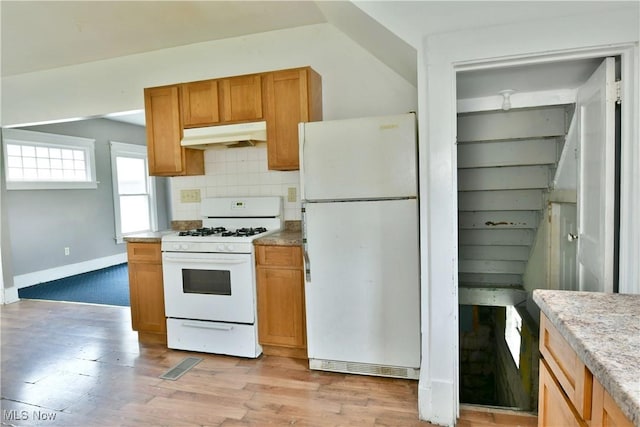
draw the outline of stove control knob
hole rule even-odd
[[[180,249],[185,250],[186,250],[190,247],[189,246],[188,244],[181,244],[183,245],[179,245],[181,246]]]
[[[225,247],[224,248],[224,244],[218,244],[217,246],[217,250],[220,251],[224,251]]]
[[[180,244],[173,244],[173,249],[175,250],[179,250],[181,246]]]
[[[226,246],[226,250],[230,252],[233,252],[234,248],[234,246],[230,244],[227,244]]]

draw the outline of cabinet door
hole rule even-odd
[[[206,81],[188,83],[180,85],[180,89],[182,100],[182,110],[183,124],[184,128],[211,125],[219,123],[220,119],[219,115],[218,84],[218,80],[210,80]]]
[[[130,300],[132,315],[132,323],[133,329],[140,332],[161,333],[166,333],[166,326],[163,287],[162,265],[157,263],[139,263],[135,262],[129,264]]]
[[[577,412],[567,397],[563,392],[560,385],[555,379],[551,373],[545,361],[541,359],[540,366],[539,399],[538,427],[552,427],[556,426],[571,427],[586,427],[588,426],[579,416]]]
[[[202,150],[185,149],[180,144],[182,133],[181,117],[178,85],[144,89],[147,141],[149,168],[149,174],[157,176],[204,175],[204,156]]]
[[[219,80],[220,87],[220,103],[222,110],[222,121],[227,122],[238,122],[264,119],[263,117],[261,79],[260,75],[250,75],[227,78]]]
[[[266,74],[263,78],[266,104],[268,147],[268,167],[272,170],[299,170],[299,153],[298,122],[322,120],[322,105],[320,76],[308,67],[299,69],[283,70]]]
[[[182,133],[180,119],[180,112],[178,94],[178,86],[166,86],[168,87],[150,88],[144,90],[147,140],[150,175],[167,175],[179,173],[183,170],[183,158],[180,143]]]
[[[306,343],[304,308],[303,279],[301,270],[257,267],[258,283],[258,314],[259,340],[262,345],[278,345],[294,347],[304,347]]]
[[[631,427],[633,426],[632,422],[628,419],[599,381],[594,380],[593,385],[593,407],[591,427]]]

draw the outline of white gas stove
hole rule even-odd
[[[164,287],[168,345],[170,348],[257,358],[262,351],[257,338],[255,263],[253,240],[278,231],[282,226],[282,200],[278,197],[226,197],[205,199],[201,202],[202,228],[165,235],[162,240]]]

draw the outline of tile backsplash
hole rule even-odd
[[[205,176],[177,177],[170,178],[172,220],[183,220],[200,219],[200,203],[182,203],[180,199],[180,190],[191,190],[200,189],[201,198],[228,196],[281,196],[283,201],[285,220],[301,220],[300,206],[299,171],[270,171],[267,167],[267,152],[266,143],[259,143],[252,147],[230,148],[221,146],[207,149],[204,154],[205,164]],[[295,188],[296,202],[288,202],[287,198],[290,188]]]

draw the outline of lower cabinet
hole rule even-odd
[[[538,425],[542,426],[584,427],[589,426],[580,416],[563,391],[562,388],[550,371],[545,361],[541,359],[540,368],[539,393],[539,403],[540,409],[538,415]]]
[[[127,242],[131,314],[133,330],[138,331],[139,341],[146,342],[166,343],[166,321],[165,317],[161,247],[160,242]]]
[[[591,427],[633,427],[633,425],[617,405],[613,399],[598,381],[594,379],[593,389],[592,416]]]
[[[541,356],[540,364],[538,426],[543,427],[569,426],[590,427],[631,427],[632,425],[600,383],[594,378],[592,374],[568,343],[543,313],[540,322],[540,349]]]
[[[303,268],[301,248],[297,246],[256,246],[257,301],[259,341],[263,348],[263,353],[269,355],[277,355],[301,358],[307,358],[306,339],[306,325]]]

